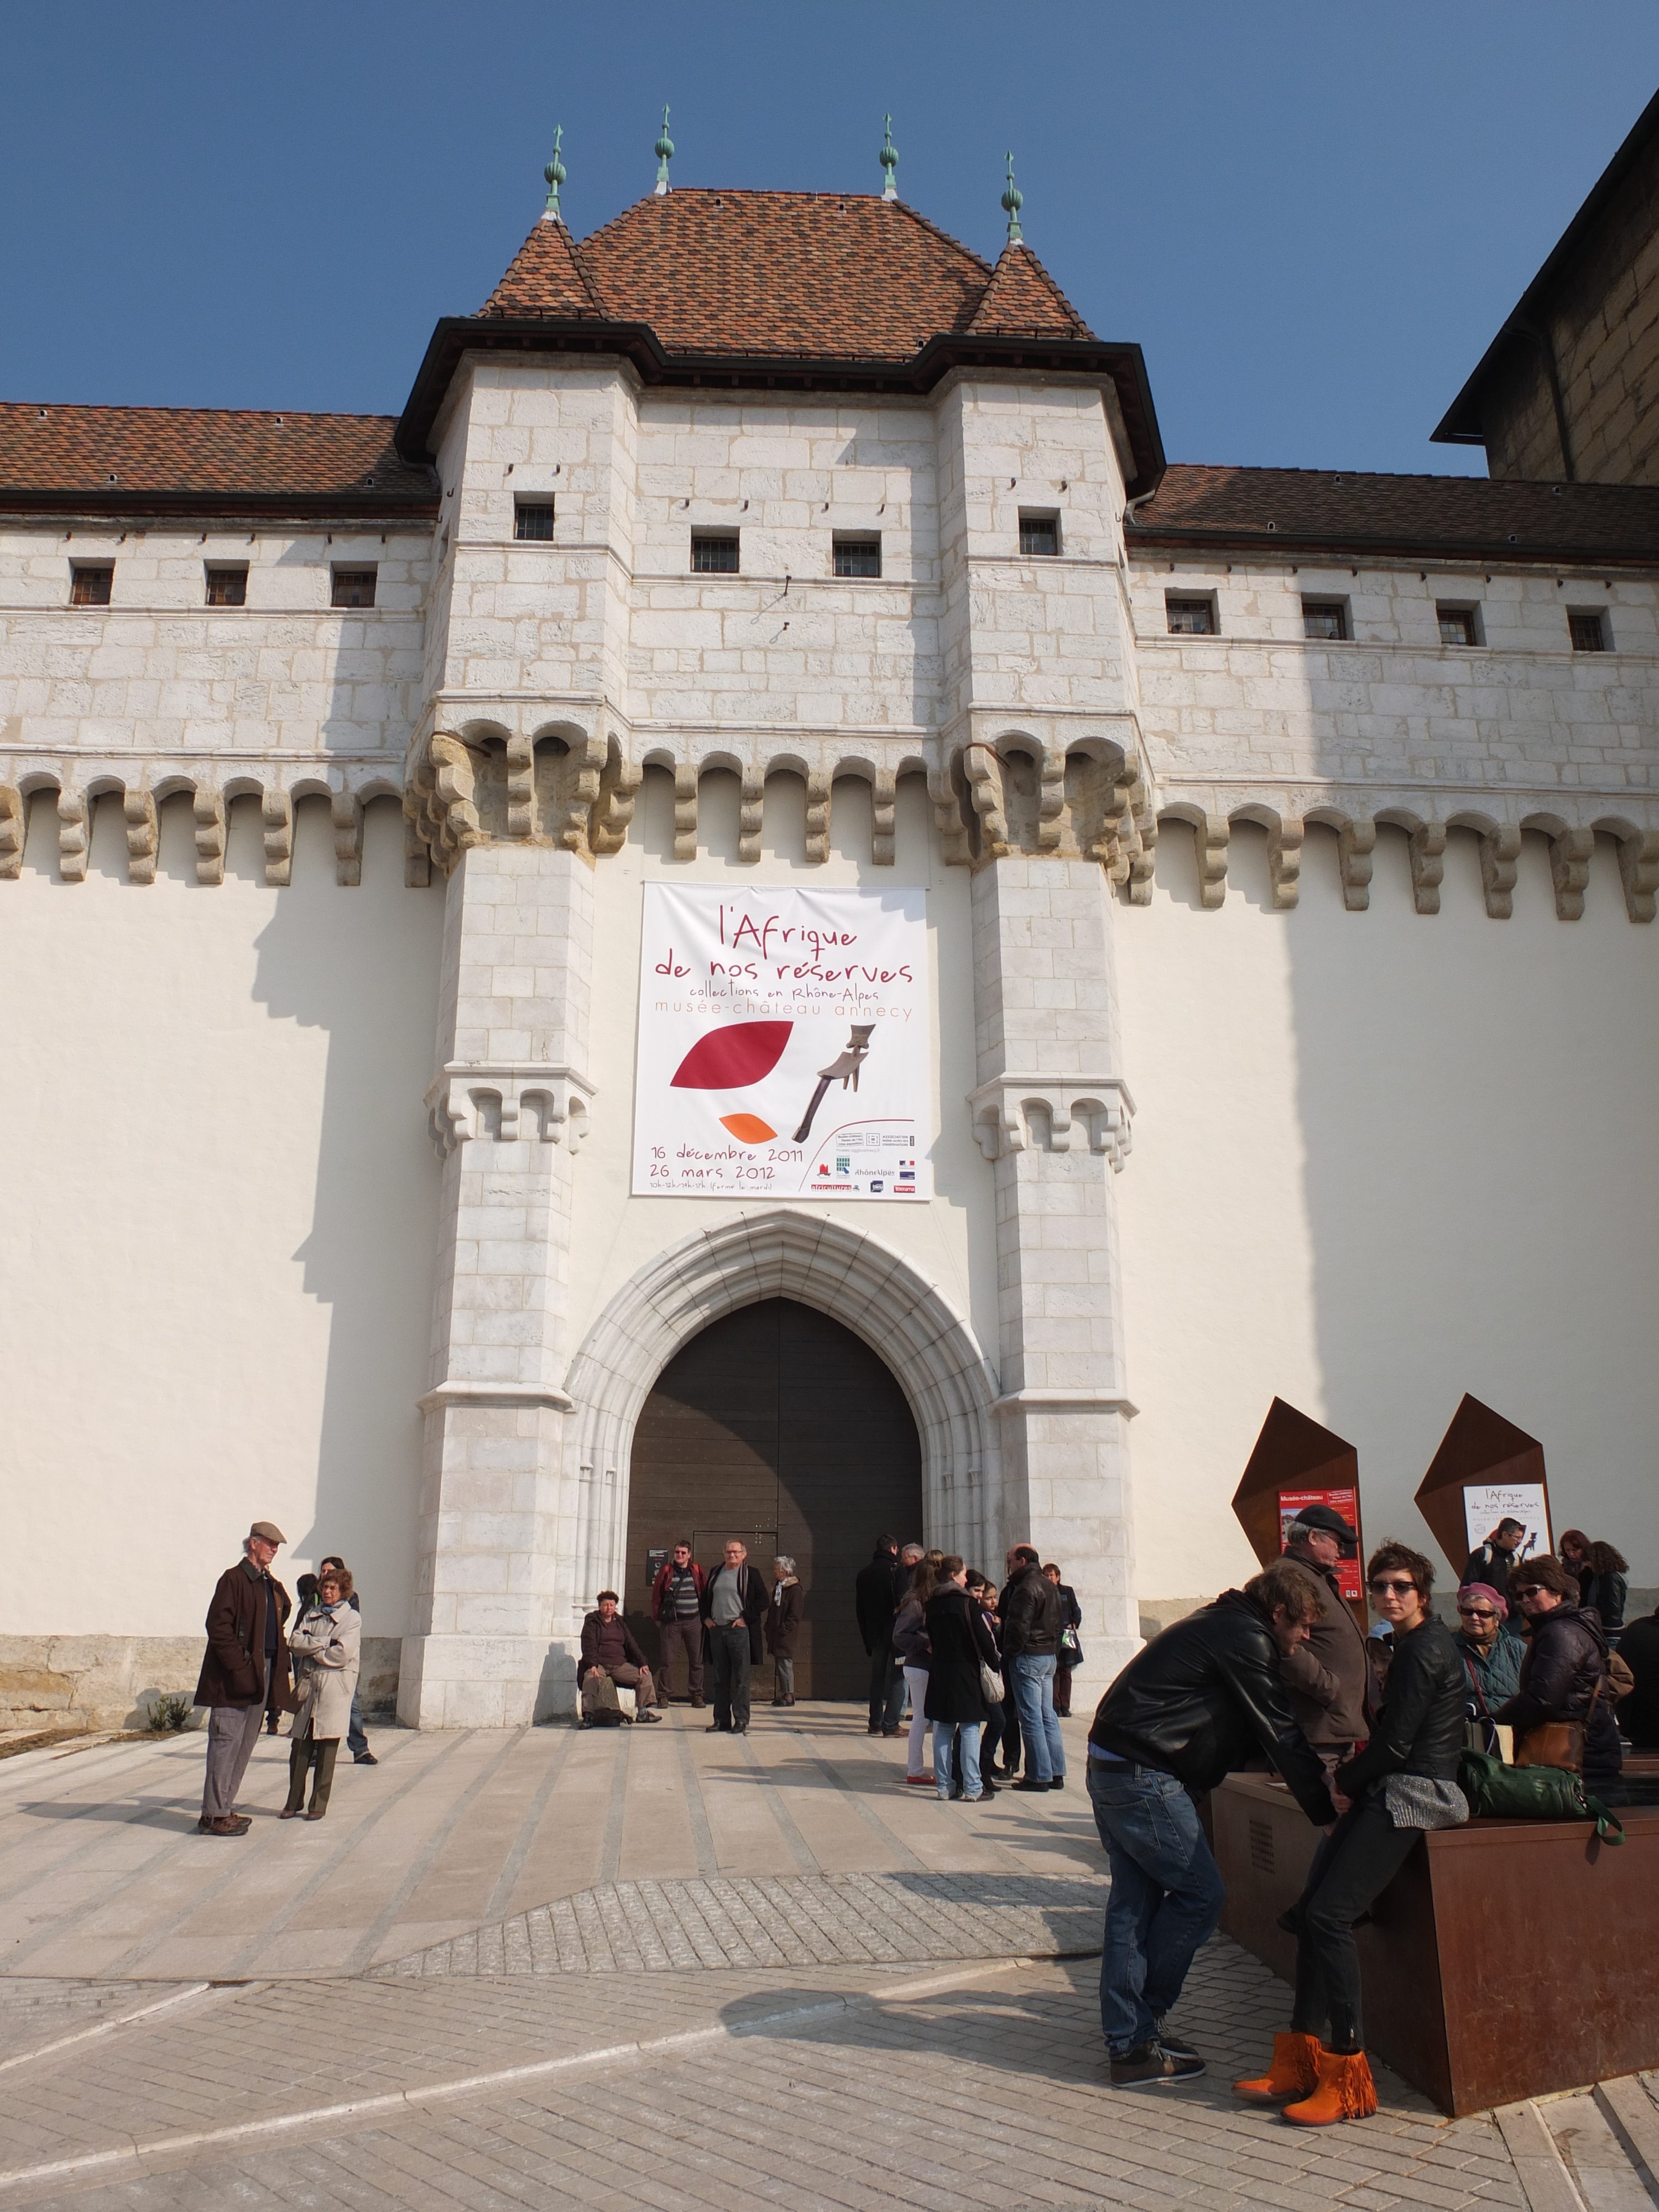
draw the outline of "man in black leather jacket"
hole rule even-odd
[[[1423,1829],[1459,1825],[1469,1814],[1455,1780],[1464,1739],[1466,1675],[1449,1629],[1427,1609],[1434,1571],[1426,1557],[1390,1541],[1373,1554],[1367,1572],[1371,1606],[1393,1627],[1393,1650],[1383,1705],[1366,1747],[1336,1768],[1333,1784],[1341,1819],[1316,1851],[1301,1899],[1285,1921],[1297,1935],[1296,1993],[1291,2032],[1276,2036],[1273,2064],[1266,2076],[1235,2084],[1237,2093],[1254,2101],[1280,2103],[1286,2119],[1308,2126],[1365,2116],[1376,2110],[1376,2093],[1363,2047],[1360,1977],[1352,1925],[1399,1870]]]
[[[1206,1791],[1264,1752],[1312,1820],[1324,1827],[1336,1819],[1322,1763],[1294,1721],[1279,1670],[1282,1656],[1303,1644],[1323,1601],[1302,1571],[1278,1562],[1245,1585],[1171,1626],[1133,1659],[1101,1699],[1091,1732],[1087,1787],[1112,1872],[1100,1983],[1102,2021],[1115,2086],[1165,2083],[1203,2072],[1203,2061],[1166,2033],[1163,2018],[1176,2002],[1194,1955],[1218,1925],[1225,1892],[1189,1792]]]

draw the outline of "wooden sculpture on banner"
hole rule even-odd
[[[1284,1552],[1285,1534],[1301,1508],[1320,1503],[1334,1508],[1361,1535],[1353,1557],[1346,1551],[1336,1569],[1340,1588],[1364,1631],[1367,1621],[1363,1582],[1363,1526],[1359,1516],[1357,1449],[1277,1396],[1273,1401],[1232,1502],[1234,1512],[1261,1565],[1265,1567]]]
[[[1415,1502],[1454,1571],[1460,1576],[1469,1554],[1483,1543],[1503,1518],[1521,1522],[1527,1533],[1516,1548],[1519,1555],[1547,1553],[1553,1546],[1543,1448],[1540,1443],[1483,1403],[1466,1393],[1415,1495]]]

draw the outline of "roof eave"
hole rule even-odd
[[[624,354],[647,383],[753,387],[798,383],[811,388],[928,391],[955,367],[988,366],[1058,370],[1107,376],[1117,392],[1136,465],[1128,495],[1136,497],[1156,488],[1165,469],[1164,451],[1141,349],[1137,345],[1047,337],[935,336],[908,360],[667,351],[648,325],[582,318],[445,318],[434,330],[394,436],[395,449],[406,462],[429,462],[428,441],[459,361],[468,349]]]
[[[41,488],[0,485],[0,513],[10,516],[85,516],[124,520],[147,516],[262,521],[289,520],[404,526],[412,521],[429,522],[439,511],[437,491],[401,496],[368,492],[275,494],[246,491],[115,489]]]
[[[1435,565],[1455,562],[1543,564],[1585,569],[1606,566],[1659,568],[1659,550],[1572,546],[1548,543],[1497,543],[1486,538],[1442,538],[1431,543],[1393,533],[1358,532],[1336,538],[1234,529],[1201,529],[1146,522],[1133,517],[1125,534],[1128,545],[1166,550],[1322,556],[1334,566],[1349,566],[1355,553]]]

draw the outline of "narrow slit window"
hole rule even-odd
[[[1349,635],[1347,609],[1345,602],[1303,599],[1304,637],[1311,641],[1346,641]]]
[[[1571,648],[1575,653],[1603,653],[1608,649],[1605,619],[1600,611],[1589,611],[1569,613],[1569,623]]]
[[[71,605],[85,606],[103,606],[111,604],[113,572],[112,564],[73,564],[71,570]]]
[[[1022,512],[1019,518],[1019,545],[1022,556],[1054,556],[1060,553],[1060,532],[1058,517],[1052,514],[1030,514]]]
[[[738,571],[738,537],[734,533],[706,533],[694,532],[691,538],[691,571],[697,574],[736,574]]]
[[[834,546],[834,573],[840,577],[879,578],[882,574],[882,554],[881,541],[879,536],[837,536]]]
[[[1166,596],[1166,617],[1169,634],[1180,635],[1209,635],[1217,634],[1215,606],[1212,598]]]
[[[206,604],[211,607],[242,607],[246,602],[247,571],[246,566],[209,566],[206,569]]]
[[[1476,615],[1474,608],[1441,605],[1437,609],[1440,639],[1443,645],[1456,647],[1475,647],[1479,641]]]
[[[550,541],[555,537],[555,506],[551,501],[534,501],[522,500],[517,502],[515,509],[515,538],[520,540]]]
[[[373,608],[375,604],[377,568],[336,568],[332,573],[331,605],[335,608]]]

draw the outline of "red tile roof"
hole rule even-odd
[[[1171,464],[1153,497],[1134,511],[1126,532],[1131,541],[1172,547],[1319,551],[1340,559],[1369,551],[1413,556],[1571,561],[1659,560],[1659,489],[1638,487]]]
[[[935,336],[966,332],[993,282],[988,264],[902,203],[866,195],[697,189],[643,198],[578,244],[553,223],[538,225],[482,313],[556,318],[593,312],[575,303],[578,275],[609,320],[648,325],[666,352],[907,362]],[[1087,330],[1048,285],[1060,312],[1045,307],[1044,332],[1087,339]]]
[[[1033,252],[1024,245],[1006,246],[968,328],[972,335],[1047,336],[1087,340],[1091,333]]]
[[[183,510],[379,515],[410,508],[430,511],[437,495],[431,470],[404,460],[392,447],[395,422],[388,417],[199,409],[128,408],[0,403],[0,509],[40,508],[123,513],[163,507]]]

